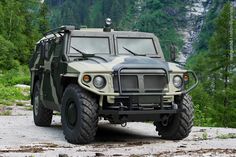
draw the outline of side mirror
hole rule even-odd
[[[177,57],[176,58],[177,52],[171,52],[170,54],[170,58],[171,62],[175,62]]]
[[[177,58],[177,49],[175,45],[173,43],[170,47],[170,60],[171,62],[175,62]]]

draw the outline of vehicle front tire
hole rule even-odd
[[[33,92],[33,97],[32,101],[33,107],[33,112],[34,122],[36,126],[40,126],[47,127],[51,125],[52,118],[53,114],[53,111],[44,107],[44,106],[40,99],[40,83],[38,80],[35,84]]]
[[[193,125],[194,113],[193,115],[194,110],[192,101],[190,96],[189,95],[185,95],[183,98],[182,102],[182,106],[184,110],[184,111],[177,114],[175,114],[169,117],[169,122],[164,126],[162,122],[154,122],[155,127],[156,125],[156,130],[161,137],[161,138],[169,140],[181,140],[187,137],[191,131],[191,129]]]
[[[86,144],[92,142],[95,138],[96,133],[98,125],[98,105],[96,99],[89,93],[80,88],[78,85],[74,84],[67,86],[63,95],[62,102],[61,117],[63,132],[67,141],[73,144]]]

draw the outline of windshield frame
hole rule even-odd
[[[100,33],[96,33],[92,32],[94,33],[88,32],[85,33],[83,32],[80,33],[75,35],[72,34],[69,38],[67,52],[67,56],[70,57],[81,57],[83,56],[79,53],[70,53],[70,50],[72,45],[71,45],[72,43],[71,42],[72,38],[106,38],[108,39],[109,53],[94,53],[96,55],[113,55],[114,53],[114,47],[112,43],[113,43],[113,36],[110,34],[104,33],[98,32]],[[94,52],[83,52],[86,53],[92,53]]]
[[[132,54],[119,54],[118,41],[119,38],[123,38],[138,39],[151,39],[153,43],[153,44],[156,54],[149,54],[143,53],[147,56],[155,58],[162,58],[161,53],[157,53],[162,50],[158,50],[157,46],[158,47],[159,46],[155,43],[157,42],[155,36],[147,35],[123,35],[125,34],[120,35],[116,34],[118,35],[114,35],[115,45],[116,54],[114,55],[121,56],[126,56],[124,55],[132,56]]]

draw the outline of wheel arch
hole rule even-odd
[[[62,87],[62,93],[64,93],[65,89],[69,86],[67,85],[74,84],[79,84],[77,83],[78,81],[78,77],[71,77],[63,76],[61,81]]]
[[[33,93],[35,86],[36,82],[40,80],[39,77],[39,75],[34,75],[36,74],[32,75],[31,84],[30,97],[32,101],[33,97]],[[32,102],[31,100],[31,105],[33,105]]]
[[[62,76],[62,82],[61,80],[62,86],[62,93],[61,94],[62,96],[68,86],[72,84],[76,84],[77,85],[81,88],[84,88],[80,86],[78,82],[78,77],[68,77],[64,76],[63,78]],[[95,94],[96,93],[89,92],[91,91],[86,90],[87,92],[95,98],[96,98],[97,102],[99,102],[100,96]]]

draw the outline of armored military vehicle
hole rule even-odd
[[[197,78],[194,72],[183,69],[182,66],[173,62],[166,62],[158,39],[154,34],[150,33],[126,31],[115,31],[111,29],[111,21],[108,19],[103,29],[77,29],[73,26],[65,26],[49,31],[36,45],[36,49],[30,61],[31,81],[31,95],[33,110],[34,121],[37,126],[50,126],[52,121],[53,111],[59,111],[61,114],[62,127],[66,140],[71,143],[80,144],[91,143],[95,138],[99,119],[103,118],[113,124],[120,124],[124,125],[128,122],[134,122],[153,121],[159,134],[163,139],[178,140],[183,139],[189,135],[193,122],[193,104],[188,94],[197,84]]]

